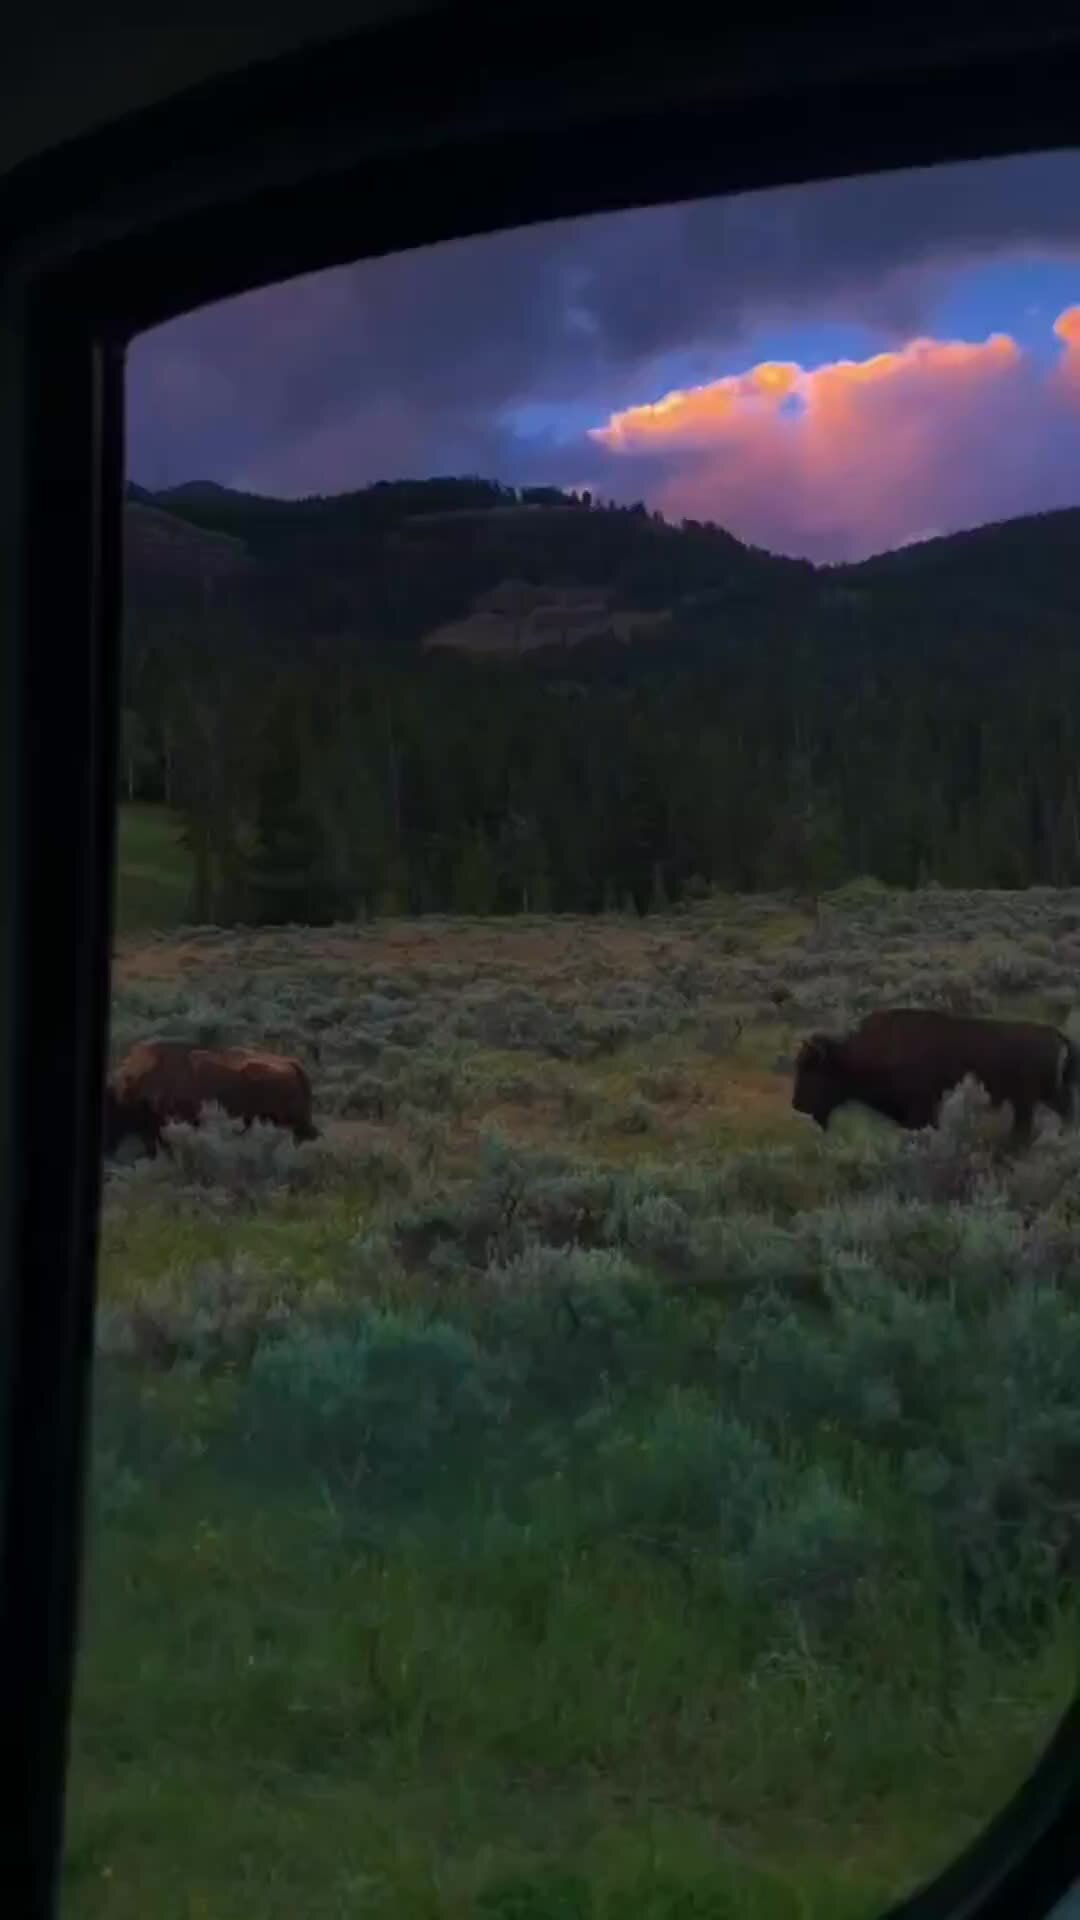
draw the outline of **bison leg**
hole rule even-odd
[[[148,1157],[155,1158],[164,1146],[162,1133],[163,1119],[149,1102],[140,1102],[138,1116],[131,1129],[142,1145]]]
[[[1033,1108],[1029,1104],[1018,1102],[1015,1106],[1011,1139],[1013,1144],[1020,1147],[1026,1147],[1031,1144],[1033,1129]]]

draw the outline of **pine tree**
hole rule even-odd
[[[410,877],[408,863],[403,854],[393,854],[387,861],[382,884],[377,892],[375,910],[377,917],[381,919],[400,917],[408,913],[410,905]]]
[[[537,915],[546,915],[552,913],[552,886],[546,848],[542,846],[538,851],[529,893],[531,912]]]
[[[333,923],[344,907],[329,877],[326,838],[309,793],[305,789],[305,771],[296,703],[286,692],[277,701],[264,730],[261,762],[257,776],[254,847],[247,863],[247,882],[254,921],[262,925],[302,924],[321,925]]]
[[[453,912],[466,915],[489,916],[494,909],[497,880],[496,866],[489,843],[482,830],[476,829],[464,844],[455,863],[452,885]]]

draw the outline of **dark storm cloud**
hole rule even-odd
[[[134,345],[130,373],[130,466],[134,477],[151,486],[203,476],[283,492],[331,491],[382,476],[471,469],[511,479],[594,477],[598,449],[530,450],[506,426],[504,410],[524,401],[594,401],[597,420],[640,399],[649,363],[664,353],[704,346],[719,356],[735,356],[755,327],[805,317],[864,320],[898,339],[919,330],[945,276],[967,261],[1024,249],[1080,251],[1080,154],[942,168],[592,219],[456,243],[287,283],[174,322]]]

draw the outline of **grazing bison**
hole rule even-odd
[[[1013,1112],[1013,1137],[1020,1142],[1030,1140],[1034,1111],[1041,1103],[1066,1119],[1073,1118],[1080,1080],[1080,1057],[1066,1035],[1048,1024],[961,1017],[935,1011],[902,1009],[874,1012],[844,1038],[815,1034],[803,1044],[796,1062],[792,1106],[826,1128],[835,1109],[853,1100],[912,1130],[935,1124],[943,1097],[970,1074],[982,1084],[995,1107],[1009,1102]]]
[[[105,1094],[104,1137],[105,1152],[112,1155],[126,1135],[138,1136],[152,1155],[159,1148],[163,1126],[175,1120],[197,1125],[202,1105],[213,1102],[248,1125],[257,1119],[292,1131],[297,1143],[318,1137],[312,1121],[312,1092],[308,1075],[299,1060],[244,1048],[203,1048],[183,1042],[156,1040],[137,1044],[127,1054],[108,1081]]]

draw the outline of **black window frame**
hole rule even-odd
[[[983,9],[914,9],[887,26],[845,5],[819,10],[808,25],[784,8],[763,24],[735,5],[720,22],[669,3],[659,28],[628,28],[626,11],[553,0],[545,8],[449,5],[226,76],[62,146],[0,179],[0,563],[0,926],[0,1740],[5,1748],[5,1896],[30,1920],[56,1911],[78,1598],[100,1176],[100,1123],[110,965],[122,528],[124,352],[132,336],[179,313],[278,279],[433,241],[551,219],[892,168],[1080,145],[1080,24],[1073,9],[1028,7],[1022,20],[988,25]],[[893,1920],[1007,1920],[1049,1913],[1080,1872],[1080,1705],[1073,1705],[1021,1793],[940,1879],[893,1908]]]

